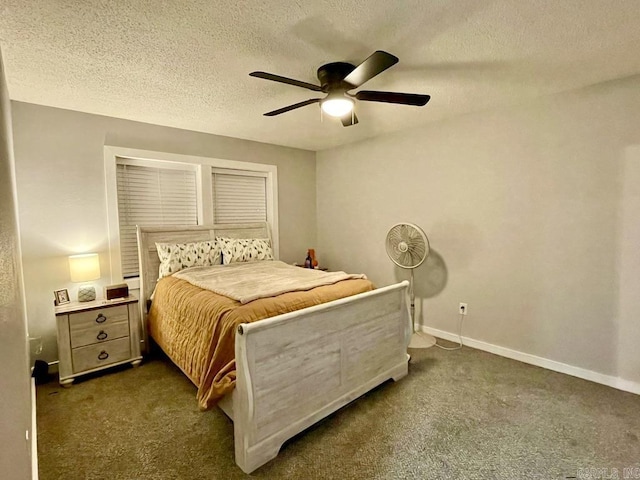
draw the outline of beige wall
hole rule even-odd
[[[637,326],[640,245],[638,188],[640,155],[631,146],[640,144],[640,77],[537,100],[535,104],[507,110],[478,113],[417,129],[317,153],[318,255],[333,268],[365,272],[379,285],[391,283],[407,274],[393,268],[383,246],[388,228],[398,221],[416,222],[427,232],[433,250],[428,262],[416,271],[416,293],[421,299],[420,320],[424,325],[450,332],[456,332],[458,302],[467,302],[470,310],[464,324],[464,335],[485,342],[634,382],[640,382],[640,330]]]
[[[2,478],[19,480],[31,478],[30,445],[26,438],[26,432],[31,433],[31,406],[30,375],[27,336],[20,256],[20,246],[15,197],[14,161],[12,143],[11,114],[9,98],[6,87],[1,55],[0,56],[0,253],[0,436],[1,440],[0,455],[0,470]]]
[[[315,156],[312,152],[181,130],[17,102],[13,102],[13,116],[17,181],[27,304],[27,315],[31,334],[42,336],[44,343],[43,358],[50,362],[57,359],[53,305],[53,289],[68,288],[73,298],[77,287],[70,282],[67,256],[78,251],[94,251],[101,254],[102,279],[96,285],[101,286],[110,284],[103,149],[104,145],[270,164],[278,166],[280,253],[281,260],[291,262],[303,260],[307,248],[316,243]]]

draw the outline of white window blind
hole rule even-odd
[[[214,172],[212,176],[214,223],[242,223],[263,222],[267,221],[267,206],[266,179],[265,175],[233,174]]]
[[[138,276],[139,269],[136,233],[136,225],[198,225],[196,175],[194,170],[161,168],[123,164],[118,163],[117,168],[117,187],[122,273],[125,278]]]

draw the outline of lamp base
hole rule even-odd
[[[436,344],[436,338],[428,334],[421,332],[413,332],[408,348],[414,349],[425,348],[430,348]]]
[[[79,287],[78,294],[78,302],[85,302],[92,301],[96,300],[96,289],[92,286],[83,286]]]

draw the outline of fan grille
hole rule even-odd
[[[429,253],[429,244],[426,235],[422,229],[415,225],[407,223],[401,223],[393,226],[388,233],[386,245],[387,252],[392,261],[402,268],[415,268],[421,264],[425,260]]]

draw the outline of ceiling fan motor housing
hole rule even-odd
[[[355,69],[355,66],[349,63],[343,62],[333,62],[319,67],[317,71],[317,76],[320,82],[321,86],[323,92],[328,93],[331,91],[339,90],[346,91],[355,87],[344,81],[344,78]]]

